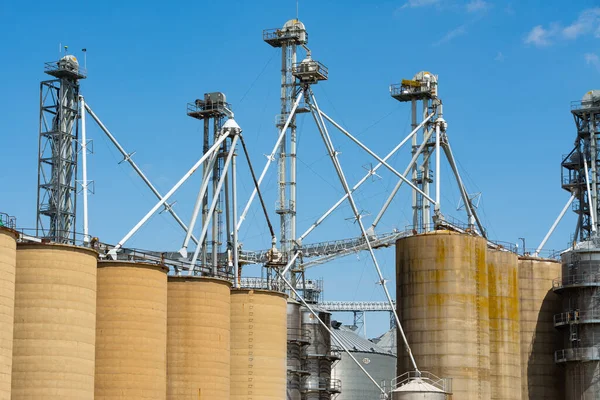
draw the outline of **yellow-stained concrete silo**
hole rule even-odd
[[[98,265],[98,282],[96,344],[95,400],[147,400],[162,400],[166,399],[167,290],[167,267],[151,264],[116,261],[100,261]]]
[[[287,310],[286,296],[282,293],[260,290],[233,289],[231,295],[231,400],[280,400],[286,398],[286,382],[287,370],[286,366]]]
[[[17,248],[12,383],[12,400],[55,399],[94,400],[94,360],[95,348],[97,253],[90,249],[60,244],[19,244]]]
[[[520,312],[518,282],[518,257],[514,252],[489,249],[486,257],[488,267],[490,330],[491,400],[521,400],[521,351]]]
[[[552,290],[552,280],[561,277],[561,263],[554,260],[529,257],[519,257],[519,283],[521,331],[522,400],[564,400],[564,379],[561,372],[561,368],[554,363],[554,351],[560,347],[560,336],[553,326],[553,315],[561,312],[560,299]]]
[[[216,400],[229,399],[230,387],[230,338],[231,326],[230,303],[231,299],[230,292],[231,283],[222,279],[199,277],[168,277],[167,346],[167,400]]]
[[[436,231],[400,239],[396,243],[397,285],[397,305],[400,316],[419,369],[446,378],[453,378],[452,385],[455,400],[487,400],[491,399],[490,372],[488,282],[486,259],[487,240],[479,237],[447,231]],[[402,344],[398,345],[398,375],[413,369]]]
[[[14,311],[15,289],[16,245],[17,233],[10,229],[4,227],[0,227],[0,400],[10,400],[11,396],[11,382],[13,339]]]

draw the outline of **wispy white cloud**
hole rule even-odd
[[[565,27],[555,23],[546,28],[541,25],[537,25],[529,32],[524,41],[527,44],[532,44],[539,47],[549,46],[557,40],[574,40],[581,36],[592,35],[600,39],[600,7],[583,10],[579,15],[577,19]]]
[[[440,4],[440,0],[409,0],[400,8],[415,8],[432,6]]]
[[[496,57],[494,59],[495,61],[502,62],[505,60],[505,57],[502,52],[498,51]]]
[[[600,7],[585,10],[581,12],[577,20],[562,30],[562,35],[567,39],[575,39],[580,36],[592,33],[597,37],[600,37]]]
[[[449,42],[457,37],[461,36],[467,33],[466,25],[462,25],[458,27],[449,31],[439,40],[432,45],[437,46],[438,46]]]
[[[600,72],[600,58],[597,54],[593,53],[586,53],[584,56],[587,65],[593,66],[594,67]]]
[[[554,35],[553,31],[545,29],[540,25],[537,25],[531,30],[525,39],[525,44],[531,44],[535,45],[539,47],[548,46],[552,43],[551,39]]]
[[[489,3],[483,0],[471,0],[466,6],[467,11],[470,13],[485,11],[490,7]]]

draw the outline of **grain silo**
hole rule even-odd
[[[13,338],[15,287],[16,245],[17,233],[10,229],[4,227],[0,227],[0,399],[11,399],[11,382]]]
[[[95,400],[137,399],[166,400],[167,288],[167,267],[152,264],[117,261],[100,261],[98,265],[98,281],[96,343]]]
[[[19,244],[17,248],[12,383],[12,400],[37,398],[50,399],[94,399],[94,366],[96,311],[96,273],[97,253],[90,249],[60,244]]]
[[[490,399],[490,371],[488,285],[486,258],[487,241],[480,237],[448,231],[435,231],[399,239],[396,243],[397,285],[397,308],[417,364],[422,371],[428,371],[438,376],[453,379],[453,391],[455,398],[463,400],[478,399]],[[399,343],[397,376],[413,369],[402,343]]]
[[[287,393],[287,400],[301,400],[301,387],[302,377],[306,375],[304,356],[304,349],[310,342],[310,332],[301,328],[301,304],[290,298],[287,301]]]
[[[391,387],[391,383],[395,376],[396,370],[396,356],[368,340],[359,336],[355,331],[334,321],[332,325],[336,337],[332,337],[332,342],[338,346],[344,345],[362,366],[387,393]],[[332,378],[341,381],[343,385],[342,392],[334,399],[339,400],[352,400],[377,399],[381,398],[381,392],[348,355],[345,351],[338,362],[333,365]]]
[[[229,399],[230,387],[230,291],[231,283],[222,279],[191,276],[187,277],[168,277],[167,346],[167,399],[180,400],[206,400]]]
[[[487,256],[489,291],[490,334],[491,396],[491,400],[521,400],[521,352],[520,313],[518,281],[518,256],[514,253],[509,251],[488,249]]]
[[[552,292],[552,280],[561,276],[561,264],[554,260],[530,257],[519,257],[519,283],[521,335],[522,400],[529,400],[545,399],[550,400],[563,400],[563,380],[560,368],[555,365],[553,354],[559,343],[560,339],[553,325],[554,314],[560,313],[560,302],[558,296]]]
[[[237,400],[259,399],[264,400],[280,400],[286,397],[286,339],[287,335],[286,318],[286,295],[278,292],[252,289],[233,289],[231,293],[231,389],[230,400]]]

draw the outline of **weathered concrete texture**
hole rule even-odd
[[[552,292],[552,280],[561,276],[561,264],[553,260],[527,257],[519,257],[519,281],[521,334],[522,400],[564,400],[564,384],[563,371],[554,362],[554,351],[560,347],[560,336],[553,326],[553,315],[560,312],[560,298]]]
[[[198,277],[168,277],[167,346],[167,400],[216,400],[229,399],[230,387],[230,333],[231,329],[230,318],[230,283],[226,280]]]
[[[491,400],[521,400],[521,348],[520,315],[518,280],[518,256],[511,252],[488,249],[487,256],[489,291],[490,334],[491,395]]]
[[[286,319],[286,296],[281,293],[257,290],[242,290],[231,290],[231,400],[278,400],[285,399],[286,393],[286,340],[287,334]]]
[[[17,252],[12,382],[12,400],[50,399],[94,400],[94,366],[96,311],[96,273],[97,253],[89,249],[57,244],[18,244]]]
[[[419,369],[431,372],[440,377],[452,378],[454,398],[464,400],[491,400],[490,373],[490,329],[488,291],[488,279],[486,259],[486,242],[483,238],[446,231],[438,231],[399,239],[396,243],[397,287],[397,305],[400,316]],[[399,343],[398,356],[398,375],[413,369],[403,345]]]
[[[115,261],[103,261],[98,263],[97,332],[96,351],[95,400],[147,400],[165,400],[167,391],[166,368],[167,320],[167,268],[151,264],[135,263]]]
[[[11,383],[13,340],[15,290],[16,245],[16,232],[9,229],[0,227],[0,400],[11,400]]]

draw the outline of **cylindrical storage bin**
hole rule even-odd
[[[490,370],[488,280],[486,259],[487,241],[480,237],[447,231],[435,231],[400,239],[396,243],[397,283],[397,306],[400,317],[419,369],[430,372],[442,378],[452,378],[454,398],[464,400],[487,400],[491,399]],[[398,346],[398,376],[414,369],[401,340]]]
[[[304,373],[303,366],[303,349],[308,343],[309,336],[301,327],[301,304],[292,299],[288,299],[287,302],[287,383],[287,400],[301,400],[302,395],[301,390],[301,377]]]
[[[488,249],[487,256],[489,291],[490,334],[491,393],[491,400],[521,400],[521,357],[520,312],[518,282],[518,256],[513,252]]]
[[[561,277],[561,263],[553,260],[530,257],[519,257],[519,283],[520,305],[521,335],[522,400],[529,400],[543,399],[548,400],[564,400],[564,376],[562,368],[554,363],[554,351],[562,347],[560,334],[554,327],[553,316],[561,312],[559,296],[552,291],[553,280]]]
[[[100,261],[98,265],[98,289],[97,306],[95,400],[142,400],[165,400],[167,388],[166,374],[167,318],[167,268],[160,265],[119,261]]]
[[[10,400],[11,396],[11,380],[13,348],[14,306],[15,300],[15,278],[16,256],[16,243],[17,233],[10,229],[4,227],[0,227],[0,399],[5,400]]]
[[[231,400],[278,400],[285,399],[286,393],[286,297],[283,293],[261,290],[233,289],[231,295]]]
[[[229,399],[230,387],[230,291],[231,283],[222,279],[199,277],[168,277],[167,346],[167,400],[216,400]]]
[[[75,400],[94,399],[94,371],[96,308],[96,273],[97,253],[91,249],[59,244],[18,244],[17,251],[12,381],[12,400],[47,399],[71,399]]]

